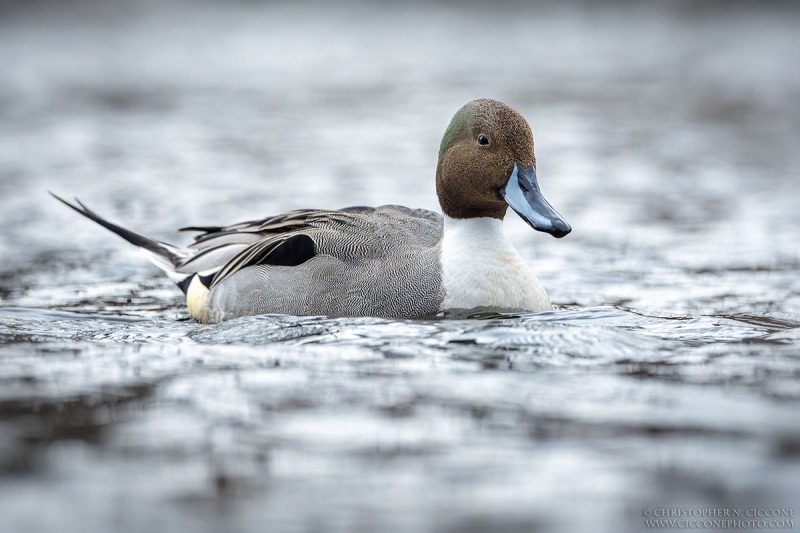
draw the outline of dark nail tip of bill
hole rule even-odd
[[[572,229],[570,225],[565,223],[561,224],[557,224],[552,228],[546,231],[556,238],[562,238],[571,233]]]

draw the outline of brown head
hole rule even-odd
[[[455,219],[486,217],[503,219],[509,205],[535,229],[560,237],[569,233],[570,228],[542,197],[536,180],[533,136],[527,122],[516,110],[501,102],[489,99],[480,99],[468,103],[455,114],[443,137],[439,153],[436,177],[437,194],[444,214]]]

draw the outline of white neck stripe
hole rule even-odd
[[[489,217],[458,219],[445,216],[441,252],[443,283],[446,295],[442,305],[442,309],[470,309],[476,307],[493,307],[534,311],[550,310],[552,306],[542,285],[505,236],[501,220]]]

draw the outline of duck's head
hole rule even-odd
[[[571,228],[543,197],[537,181],[533,137],[528,123],[516,110],[498,101],[481,98],[468,103],[455,114],[443,137],[439,153],[436,180],[437,193],[444,214],[455,219],[486,217],[503,219],[509,206],[533,228],[560,238],[570,233]]]

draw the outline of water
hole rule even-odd
[[[794,7],[673,3],[668,6],[432,5],[299,5],[146,3],[78,4],[72,10],[7,8],[0,22],[0,341],[0,510],[4,531],[522,531],[644,531],[643,508],[800,508],[800,252],[800,180],[800,72],[791,67],[800,53]],[[488,96],[511,103],[529,119],[536,139],[540,181],[547,198],[575,228],[563,241],[533,232],[511,215],[505,223],[510,237],[549,289],[557,310],[533,315],[476,314],[423,321],[260,316],[205,327],[188,320],[180,293],[135,251],[52,200],[45,191],[77,195],[100,213],[158,239],[186,243],[173,227],[229,223],[296,208],[392,203],[436,209],[432,174],[440,137],[452,113],[469,99]]]

